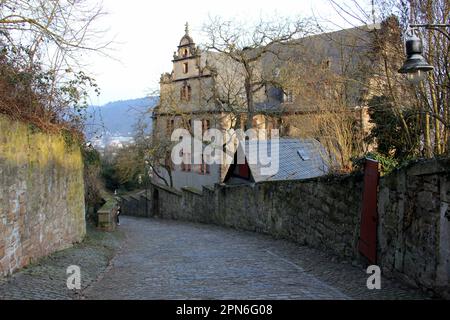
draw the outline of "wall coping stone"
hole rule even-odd
[[[129,198],[129,200],[133,200],[138,201],[140,200],[137,195],[130,195]]]
[[[258,183],[239,184],[218,184],[218,189],[229,189],[242,188],[249,187],[253,189],[254,189],[256,185],[260,185],[265,183],[267,182],[260,182]],[[268,183],[275,184],[279,181],[271,181]]]
[[[151,196],[147,195],[143,194],[145,195],[140,195],[141,200],[143,198],[148,201],[151,201]]]
[[[236,188],[249,187],[253,188],[257,186],[270,185],[283,185],[302,184],[304,183],[315,182],[334,183],[344,181],[352,178],[356,182],[363,181],[364,176],[362,172],[355,172],[355,173],[336,175],[329,175],[318,177],[311,178],[307,179],[291,180],[264,181],[256,182],[258,183],[238,184],[234,185],[221,183],[214,186],[218,189],[225,188]]]
[[[126,196],[124,196],[120,195],[122,196],[118,196],[121,200],[128,201],[129,200],[129,196],[124,195]]]
[[[203,188],[204,189],[208,190],[209,191],[214,191],[214,189],[215,191],[214,186],[208,186],[204,185]]]
[[[156,188],[162,189],[170,193],[180,196],[182,196],[182,192],[179,191],[173,188],[168,187],[154,182],[149,182]]]
[[[181,190],[185,192],[190,193],[201,196],[203,195],[202,191],[196,189],[191,187],[182,187]]]
[[[434,174],[446,172],[450,172],[450,158],[446,159],[437,159],[425,161],[421,161],[413,164],[408,168],[407,173],[409,175],[417,176]]]

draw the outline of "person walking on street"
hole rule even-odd
[[[120,226],[120,222],[119,217],[121,213],[121,206],[119,206],[117,210],[116,218],[116,222],[118,226]]]

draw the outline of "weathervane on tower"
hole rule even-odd
[[[185,34],[188,35],[189,35],[189,26],[188,22],[186,22],[185,27]]]

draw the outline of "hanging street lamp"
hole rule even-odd
[[[423,28],[437,31],[441,33],[445,36],[450,40],[450,35],[444,30],[450,27],[450,24],[412,24],[408,27],[411,33],[408,37],[405,44],[407,57],[403,65],[398,72],[402,74],[407,74],[408,80],[413,83],[417,83],[421,81],[426,77],[426,73],[431,71],[435,68],[429,64],[423,56],[423,44],[421,39],[417,37],[415,33],[415,29],[419,28]]]
[[[415,34],[415,29],[422,28],[439,32],[450,41],[450,34],[447,30],[450,28],[450,24],[409,24],[408,30],[411,32],[405,44],[407,58],[402,67],[398,72],[402,74],[406,74],[411,82],[418,83],[426,77],[426,73],[434,70],[434,67],[429,64],[423,56],[423,45],[421,40]],[[447,144],[447,153],[450,157],[450,123],[444,120],[445,121],[441,121],[446,129],[449,133]]]
[[[417,83],[425,79],[427,72],[431,71],[435,68],[429,64],[423,56],[423,47],[422,40],[417,37],[413,32],[406,41],[406,52],[407,58],[400,70],[397,72],[407,75],[409,81],[413,83]]]

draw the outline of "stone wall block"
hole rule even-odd
[[[83,164],[79,146],[66,144],[63,137],[56,135],[51,135],[40,132],[34,132],[25,124],[12,121],[4,117],[0,116],[0,190],[0,274],[7,275],[37,259],[56,251],[64,249],[82,240],[86,232],[84,195]]]

